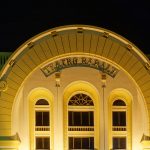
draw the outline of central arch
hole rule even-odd
[[[68,104],[71,97],[79,93],[85,94],[89,96],[92,100],[94,104],[93,109],[92,109],[94,113],[94,130],[93,132],[89,131],[87,132],[92,132],[88,135],[92,135],[90,136],[94,137],[94,148],[97,148],[97,150],[100,146],[100,139],[99,124],[100,126],[99,122],[100,112],[99,113],[100,107],[100,97],[98,93],[98,90],[92,85],[91,84],[84,81],[76,81],[67,86],[67,87],[64,91],[63,101],[64,124],[64,149],[69,149],[68,145],[69,139],[68,140],[69,135],[68,128],[69,127],[68,122],[69,121],[68,118],[69,107]],[[77,131],[76,135],[80,136],[81,133],[78,131]],[[80,111],[82,111],[83,107],[80,107]],[[87,106],[87,109],[89,109],[89,106]],[[76,109],[75,109],[76,111],[78,110]],[[86,107],[85,105],[84,107]],[[85,135],[86,137],[86,134]]]

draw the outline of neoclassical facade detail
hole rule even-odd
[[[99,27],[84,25],[71,25],[51,29],[40,34],[28,40],[16,50],[13,54],[7,54],[7,58],[3,52],[1,59],[0,72],[0,149],[13,150],[37,150],[41,149],[54,150],[93,149],[102,150],[117,150],[121,149],[128,150],[143,150],[150,149],[150,65],[149,59],[135,45],[119,35],[111,31]],[[9,59],[6,60],[9,55]]]
[[[132,148],[132,127],[131,129],[132,123],[132,94],[128,91],[125,89],[114,89],[111,93],[109,99],[109,118],[110,130],[109,128],[110,147],[113,147],[117,149],[126,149],[131,150]]]

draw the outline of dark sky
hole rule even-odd
[[[79,0],[75,1],[71,0],[60,1],[56,0],[48,0],[50,1],[42,0],[39,2],[29,1],[19,0],[21,1],[10,0],[0,1],[0,51],[13,51],[23,43],[30,38],[39,33],[48,29],[62,25],[80,24],[84,24],[93,25],[105,28],[113,31],[123,36],[129,40],[141,49],[145,53],[150,53],[149,43],[150,41],[149,34],[150,36],[150,6],[147,0],[140,0],[142,1],[134,0],[102,0],[104,1],[86,0],[87,1]]]

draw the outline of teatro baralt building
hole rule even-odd
[[[97,27],[84,25],[73,25],[71,26],[64,26],[51,29],[45,32],[41,33],[27,41],[22,45],[13,53],[0,53],[0,61],[1,65],[0,76],[0,150],[75,150],[79,149],[90,150],[150,150],[150,61],[135,45],[119,35],[115,33],[105,29]]]

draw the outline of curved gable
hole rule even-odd
[[[150,116],[150,62],[142,52],[134,45],[122,37],[110,31],[100,28],[91,26],[79,25],[72,26],[65,26],[52,29],[42,33],[32,38],[19,47],[9,59],[6,64],[3,68],[0,75],[0,89],[1,93],[0,98],[0,135],[11,135],[11,113],[15,97],[19,89],[25,80],[35,69],[43,64],[48,61],[50,61],[60,56],[72,54],[91,54],[102,58],[114,63],[127,72],[133,79],[139,87],[144,97],[147,104],[147,108]]]

